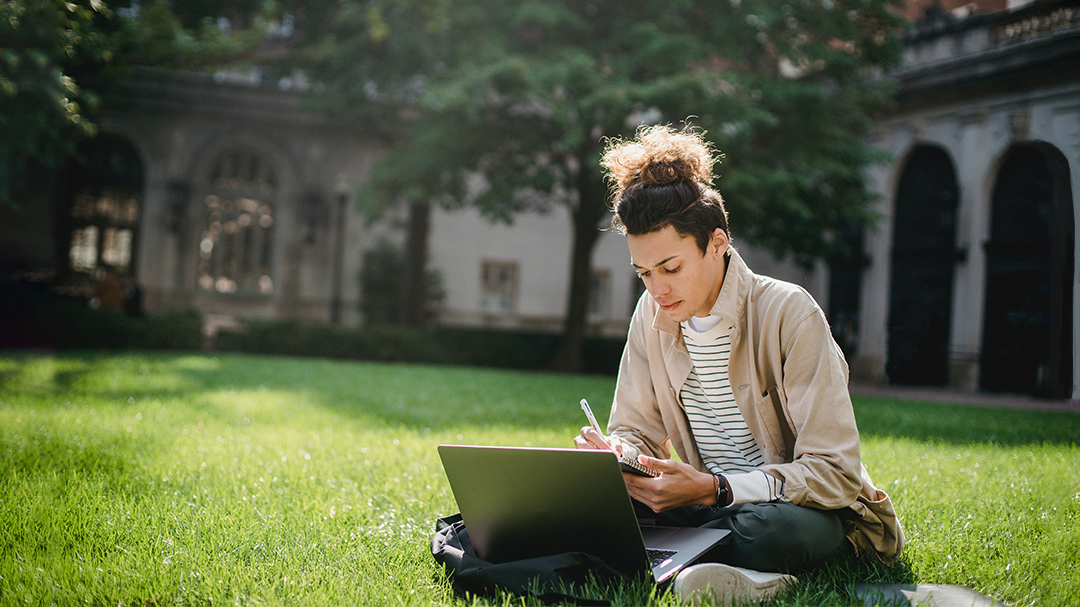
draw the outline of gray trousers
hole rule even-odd
[[[759,571],[795,573],[815,567],[840,553],[847,545],[842,521],[837,511],[820,510],[779,502],[744,505],[732,508],[721,508],[702,506],[689,506],[657,514],[635,500],[634,505],[641,524],[704,527],[730,530],[730,534],[701,558],[698,562],[717,562]]]

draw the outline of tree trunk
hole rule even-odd
[[[570,289],[563,335],[560,346],[552,365],[557,371],[580,372],[584,370],[583,346],[586,335],[588,302],[590,293],[591,265],[591,256],[600,233],[598,225],[607,212],[604,200],[603,179],[595,172],[586,168],[583,162],[578,178],[578,204],[572,209],[573,236]]]
[[[405,325],[422,328],[427,322],[427,264],[431,207],[427,202],[412,201],[409,205],[408,231],[406,242],[403,297],[404,301],[404,312],[402,320]]]

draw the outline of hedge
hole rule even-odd
[[[280,355],[325,357],[343,359],[389,361],[527,369],[546,369],[554,360],[560,341],[559,335],[502,330],[445,327],[422,329],[388,325],[351,329],[319,323],[308,323],[292,320],[278,321],[256,320],[245,321],[243,329],[223,331],[218,334],[213,348],[219,351]],[[616,373],[625,339],[589,338],[584,345],[585,372],[611,374]]]
[[[87,306],[85,300],[57,296],[41,286],[7,282],[0,285],[0,347],[46,349],[82,349],[86,348],[195,350],[202,347],[202,319],[199,311],[189,310],[169,311],[157,314],[132,317],[107,309],[94,309]]]
[[[527,369],[550,368],[561,340],[559,335],[504,330],[444,327],[421,329],[389,325],[352,328],[292,320],[245,320],[239,330],[222,330],[212,343],[204,344],[201,313],[194,310],[176,310],[135,317],[104,309],[91,309],[83,300],[56,296],[43,285],[7,282],[0,284],[0,348],[59,349],[139,349],[202,350],[208,346],[217,351],[292,356]],[[625,339],[590,338],[585,341],[583,355],[586,373],[616,374]]]

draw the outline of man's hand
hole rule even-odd
[[[714,505],[716,501],[715,482],[712,475],[699,471],[687,464],[673,460],[659,459],[641,455],[638,461],[648,467],[660,471],[662,475],[653,479],[624,472],[624,477],[630,495],[657,513],[689,505]]]
[[[597,449],[601,450],[614,451],[617,455],[621,455],[621,445],[616,444],[614,450],[603,436],[590,426],[585,426],[581,428],[579,436],[574,438],[575,449]]]

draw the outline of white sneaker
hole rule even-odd
[[[707,597],[711,597],[715,605],[729,605],[733,602],[757,601],[772,597],[798,581],[793,575],[761,572],[715,563],[701,563],[689,567],[678,573],[673,582],[673,591],[681,602],[696,605]]]

